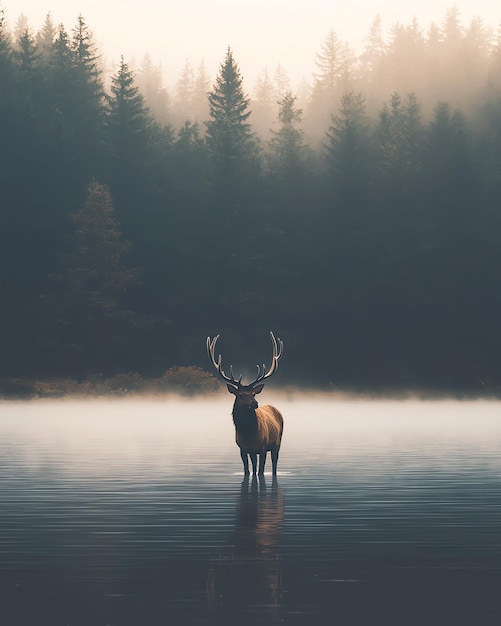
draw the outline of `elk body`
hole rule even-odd
[[[235,396],[232,414],[235,427],[235,434],[236,442],[239,447],[245,474],[249,476],[249,457],[252,465],[252,473],[262,475],[264,471],[267,453],[271,453],[273,475],[276,475],[279,453],[283,431],[283,419],[281,413],[274,407],[270,405],[259,407],[255,397],[261,392],[264,386],[263,381],[272,376],[276,370],[283,351],[283,342],[270,332],[273,349],[272,363],[268,372],[265,366],[258,366],[258,374],[256,379],[246,386],[241,383],[242,377],[238,380],[234,378],[232,365],[230,368],[230,376],[226,375],[222,369],[221,362],[221,354],[216,361],[215,354],[215,348],[219,335],[213,338],[207,337],[207,349],[208,355],[219,376],[226,382],[228,391]]]

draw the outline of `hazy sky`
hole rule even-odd
[[[215,74],[229,44],[246,80],[247,91],[252,89],[256,75],[267,67],[272,74],[279,62],[296,84],[303,76],[309,79],[314,68],[313,58],[332,27],[340,38],[359,49],[375,16],[380,14],[385,32],[397,21],[408,25],[415,15],[425,31],[432,21],[440,23],[451,4],[457,5],[464,25],[477,15],[496,30],[501,18],[501,7],[491,0],[459,0],[455,3],[445,0],[345,0],[141,0],[4,0],[0,1],[10,25],[14,24],[21,13],[25,14],[36,31],[49,11],[55,24],[61,22],[71,31],[79,14],[83,15],[108,61],[117,60],[123,53],[127,61],[141,60],[147,52],[156,63],[161,62],[167,76],[175,81],[187,59],[196,67],[203,59],[212,78]]]

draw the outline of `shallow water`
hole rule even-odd
[[[398,625],[500,624],[501,615],[501,404],[496,402],[450,402],[342,401],[300,398],[288,400],[270,393],[265,399],[282,409],[286,423],[277,481],[268,474],[261,480],[244,479],[233,435],[230,397],[215,401],[67,401],[0,404],[0,623],[9,626],[116,626],[198,624],[285,624]]]

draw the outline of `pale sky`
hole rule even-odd
[[[107,61],[117,61],[123,53],[127,62],[140,61],[148,52],[155,63],[161,63],[169,82],[175,81],[187,59],[196,67],[203,59],[211,78],[215,76],[229,44],[244,76],[247,91],[251,91],[257,75],[267,67],[271,75],[280,62],[295,85],[304,77],[309,81],[314,68],[314,58],[330,29],[334,29],[339,38],[359,50],[376,15],[381,15],[385,34],[396,21],[409,25],[415,15],[425,32],[432,21],[441,22],[448,8],[454,4],[458,7],[463,24],[467,25],[473,17],[479,17],[496,31],[501,20],[501,6],[492,0],[459,0],[455,3],[447,0],[305,0],[141,0],[0,0],[10,26],[14,25],[20,14],[26,15],[33,29],[37,31],[49,11],[55,24],[63,23],[68,31],[72,29],[79,14],[83,15]]]

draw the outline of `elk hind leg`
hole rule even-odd
[[[272,473],[275,477],[277,473],[277,468],[279,453],[279,448],[277,447],[278,448],[274,448],[271,450],[272,468]]]
[[[259,475],[263,475],[265,466],[266,460],[267,451],[265,450],[259,454]]]

